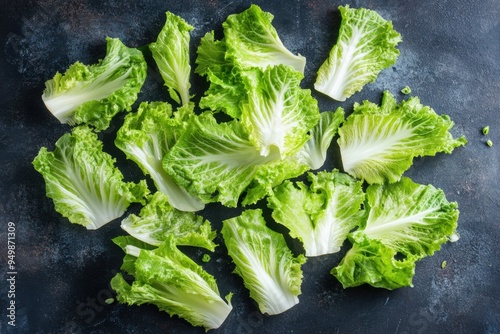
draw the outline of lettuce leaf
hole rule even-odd
[[[172,99],[182,105],[186,105],[190,102],[191,96],[189,95],[191,70],[189,49],[190,37],[190,31],[195,28],[190,25],[182,18],[170,12],[166,12],[166,21],[155,42],[150,44],[149,48],[158,67],[161,75]]]
[[[246,71],[244,75],[244,81],[248,96],[248,101],[242,104],[242,113],[241,120],[250,135],[250,139],[259,150],[262,156],[268,156],[272,149],[277,149],[282,158],[296,153],[305,143],[309,138],[309,130],[313,128],[320,118],[319,110],[316,99],[311,96],[310,90],[302,89],[300,85],[303,75],[284,65],[277,65],[263,70]]]
[[[111,120],[117,113],[125,110],[130,111],[146,78],[147,66],[142,53],[136,49],[126,47],[118,38],[107,38],[107,47],[106,56],[95,65],[85,65],[79,62],[72,64],[63,75],[57,71],[53,79],[46,81],[42,99],[49,111],[62,123],[73,125],[84,123],[94,127],[97,132],[108,128]]]
[[[233,118],[238,119],[241,117],[241,103],[247,100],[247,96],[242,77],[242,68],[225,57],[227,48],[224,40],[215,40],[214,33],[212,30],[202,37],[197,52],[196,62],[197,66],[195,72],[203,76],[206,76],[209,83],[209,87],[205,92],[199,103],[200,107],[215,112],[223,111]]]
[[[300,240],[303,244],[306,256],[318,256],[338,252],[346,239],[350,231],[360,224],[363,212],[360,208],[364,200],[364,193],[362,189],[362,182],[354,179],[347,174],[341,173],[337,169],[330,172],[323,171],[316,174],[308,173],[309,187],[303,182],[296,182],[286,181],[274,189],[273,195],[267,198],[268,206],[272,211],[272,216],[274,220],[289,229],[291,236]]]
[[[151,177],[157,189],[168,196],[169,202],[177,209],[184,211],[197,211],[204,208],[204,203],[198,198],[189,194],[186,190],[178,185],[172,177],[163,169],[162,162],[164,156],[175,144],[185,130],[189,119],[195,117],[194,110],[194,105],[190,103],[173,112],[171,105],[165,102],[142,102],[136,113],[131,113],[126,116],[122,126],[118,131],[115,141],[115,145],[126,154],[127,158],[132,160],[141,168],[143,172]]]
[[[143,180],[137,184],[132,182],[124,182],[122,173],[114,166],[116,160],[102,150],[103,144],[88,126],[83,125],[74,128],[71,134],[65,134],[56,142],[54,151],[50,152],[43,146],[33,161],[33,167],[44,177],[47,196],[53,200],[56,211],[68,219],[71,223],[83,225],[88,229],[96,229],[113,220],[123,215],[128,207],[133,202],[144,203],[144,198],[149,192],[145,181]]]
[[[283,236],[267,227],[260,209],[255,210],[246,210],[239,216],[223,221],[222,234],[229,254],[236,266],[235,273],[242,277],[245,286],[250,292],[250,297],[256,301],[261,312],[273,315],[284,312],[298,303],[298,296],[301,292],[302,274],[301,266],[307,260],[301,255],[294,257],[287,245]]]
[[[259,166],[254,176],[252,181],[246,190],[246,194],[242,202],[243,206],[254,204],[265,197],[273,194],[273,188],[279,185],[285,180],[298,177],[309,170],[316,170],[322,167],[326,160],[327,152],[333,138],[336,134],[340,125],[344,120],[344,112],[342,108],[338,108],[335,112],[325,111],[320,113],[320,117],[319,121],[310,131],[310,137],[307,142],[303,145],[295,155]]]
[[[354,246],[347,253],[339,265],[332,270],[332,274],[341,282],[344,287],[350,287],[367,283],[374,286],[392,289],[410,285],[414,272],[415,262],[427,256],[433,255],[435,251],[439,250],[442,244],[457,238],[456,230],[459,213],[457,203],[453,202],[448,202],[443,191],[430,185],[420,185],[405,177],[396,183],[380,185],[370,185],[366,191],[366,217],[359,229],[351,233],[348,237]]]
[[[252,4],[249,8],[238,14],[229,15],[223,25],[225,40],[227,47],[227,55],[243,68],[248,68],[257,67],[263,69],[272,66],[282,64],[293,67],[298,72],[303,73],[306,61],[303,56],[293,54],[285,47],[280,39],[276,30],[272,25],[273,15],[263,11],[259,6]]]
[[[176,246],[175,237],[171,235],[157,248],[150,250],[139,248],[135,245],[120,245],[128,254],[128,266],[134,277],[134,281],[130,284],[126,281],[121,273],[116,274],[111,281],[111,288],[116,291],[118,302],[131,305],[152,304],[171,315],[177,315],[195,326],[202,326],[207,330],[220,327],[233,308],[230,303],[231,293],[226,298],[229,303],[225,302],[221,297],[214,277],[180,251]]]
[[[343,101],[362,89],[365,84],[373,82],[382,70],[394,64],[399,55],[399,50],[395,48],[401,40],[400,34],[394,30],[391,22],[384,19],[375,11],[364,8],[353,9],[347,5],[339,7],[342,18],[337,44],[331,50],[329,56],[319,69],[317,78],[314,86],[316,90],[327,95],[336,100]]]
[[[211,113],[205,113],[192,119],[185,132],[179,139],[176,144],[165,156],[163,160],[163,165],[165,169],[176,181],[180,185],[184,187],[192,194],[207,202],[218,201],[227,206],[236,207],[240,196],[251,181],[258,167],[271,161],[279,159],[277,155],[273,154],[263,158],[250,141],[246,132],[241,123],[235,120],[225,123],[218,123]]]
[[[306,162],[302,161],[296,156],[292,156],[287,158],[275,160],[258,166],[253,176],[252,180],[246,189],[244,197],[241,204],[245,206],[257,203],[260,200],[273,193],[273,188],[281,184],[285,180],[298,177],[308,171],[310,167]]]
[[[310,138],[300,150],[297,154],[297,159],[307,165],[313,170],[317,170],[323,166],[327,157],[327,152],[334,137],[337,133],[340,126],[344,121],[344,111],[340,106],[335,112],[327,111],[320,112],[320,118],[316,125],[310,130]]]
[[[131,214],[126,218],[122,220],[121,227],[125,231],[132,236],[151,245],[159,246],[170,234],[175,236],[177,245],[202,247],[214,252],[216,245],[213,241],[217,233],[212,228],[210,222],[202,217],[191,212],[186,212],[180,211],[171,206],[167,197],[162,192],[157,192],[149,197],[147,203],[141,210],[139,215]]]
[[[463,137],[455,139],[450,132],[454,124],[447,115],[438,115],[432,108],[422,105],[417,97],[412,97],[398,104],[389,92],[385,91],[380,106],[366,100],[363,104],[355,104],[353,113],[348,117],[339,130],[339,146],[344,170],[353,176],[371,183],[397,182],[402,175],[412,164],[414,157],[425,156],[434,156],[437,152],[451,153],[455,147],[464,146],[468,141]]]
[[[353,242],[353,246],[346,254],[338,266],[332,269],[331,273],[340,281],[344,288],[354,287],[364,284],[368,284],[374,287],[392,290],[407,286],[413,286],[412,282],[415,272],[415,260],[412,258],[397,259],[399,254],[392,248],[385,246],[383,242],[373,239],[369,239],[363,235],[349,236]]]

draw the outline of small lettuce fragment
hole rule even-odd
[[[172,99],[182,105],[187,105],[191,98],[189,94],[190,85],[190,77],[191,71],[189,50],[190,36],[190,32],[195,28],[190,25],[182,18],[170,12],[166,12],[166,22],[159,34],[156,41],[150,44],[149,48],[158,67],[161,75]]]
[[[83,225],[88,229],[96,229],[113,220],[123,215],[130,204],[134,202],[144,203],[144,197],[149,193],[145,180],[137,183],[123,181],[123,175],[114,165],[115,159],[103,151],[103,144],[88,126],[83,125],[73,128],[72,133],[65,134],[56,142],[54,151],[50,152],[43,146],[33,161],[33,167],[44,177],[47,196],[53,200],[56,211],[68,219],[71,223]]]
[[[351,8],[347,5],[339,7],[342,19],[338,38],[327,59],[318,70],[318,75],[314,86],[316,90],[338,101],[344,101],[355,93],[359,91],[369,82],[373,82],[382,70],[394,64],[400,53],[396,46],[402,40],[400,34],[394,30],[391,22],[384,19],[375,11],[364,8]]]
[[[127,252],[125,270],[135,278],[132,283],[127,282],[121,273],[116,274],[111,281],[111,288],[117,292],[117,299],[120,303],[132,305],[152,304],[171,315],[176,315],[186,320],[194,326],[201,326],[208,330],[220,327],[232,310],[230,302],[231,294],[226,297],[227,304],[221,297],[214,277],[207,272],[177,248],[174,235],[170,235],[157,249],[144,249],[137,247],[137,243],[126,245],[127,238],[117,242]]]
[[[309,187],[303,182],[294,183],[287,180],[274,189],[273,195],[268,198],[268,207],[272,209],[272,216],[274,220],[289,229],[291,236],[300,240],[303,244],[306,257],[318,256],[338,252],[346,239],[350,231],[360,224],[363,213],[361,206],[364,200],[364,193],[362,189],[362,182],[336,170],[329,172],[323,171],[316,174],[308,173]]]
[[[49,111],[62,123],[67,123],[71,125],[86,124],[93,126],[97,132],[108,128],[111,120],[116,114],[124,110],[130,111],[146,78],[147,66],[142,52],[136,49],[127,47],[117,38],[107,38],[107,47],[106,56],[95,65],[85,65],[80,62],[73,63],[63,74],[57,72],[54,77],[46,82],[42,99]]]
[[[433,156],[439,152],[450,153],[457,147],[465,145],[468,141],[463,137],[455,139],[450,132],[454,124],[448,115],[438,115],[432,108],[422,105],[417,97],[412,97],[398,104],[391,93],[385,90],[381,105],[366,101],[362,104],[355,104],[353,113],[348,117],[339,130],[339,143],[344,170],[354,177],[365,180],[371,184],[398,181],[402,175],[412,164],[414,157]]]
[[[235,273],[242,277],[245,286],[250,292],[250,297],[256,301],[261,312],[273,315],[284,312],[298,303],[298,296],[301,292],[302,274],[301,266],[307,259],[302,255],[294,256],[288,247],[283,236],[267,227],[260,209],[244,211],[240,216],[224,220],[221,232],[229,254],[236,266]]]
[[[373,286],[392,289],[410,285],[414,272],[415,262],[427,256],[433,255],[445,242],[457,240],[456,228],[459,215],[457,203],[453,202],[448,202],[443,191],[430,185],[422,185],[415,183],[409,178],[403,177],[400,181],[391,184],[377,185],[370,185],[366,190],[366,201],[365,205],[366,217],[359,229],[349,234],[349,240],[353,243],[353,247],[349,250],[339,265],[332,269],[332,274],[341,282],[344,287],[352,287],[367,283]]]
[[[227,47],[227,55],[243,68],[257,67],[263,69],[272,66],[282,64],[293,67],[298,72],[303,73],[306,61],[305,57],[291,53],[283,44],[278,35],[277,31],[272,25],[273,15],[268,12],[264,12],[259,6],[252,4],[249,8],[238,14],[229,15],[223,25],[225,40]]]
[[[131,214],[121,222],[121,228],[134,237],[151,245],[158,246],[170,235],[174,235],[176,240],[176,245],[202,247],[214,252],[216,245],[213,241],[216,236],[216,232],[212,228],[210,222],[202,217],[191,212],[185,212],[178,210],[171,206],[166,195],[160,192],[158,192],[148,197],[147,203],[141,210],[139,215]]]
[[[194,105],[190,103],[177,109],[173,113],[171,105],[165,102],[144,102],[139,105],[137,112],[128,114],[125,118],[123,125],[118,131],[115,141],[115,145],[126,154],[127,158],[132,160],[141,168],[143,172],[151,177],[157,189],[168,196],[169,202],[177,209],[184,211],[197,211],[204,208],[204,203],[198,198],[189,194],[186,190],[178,185],[172,177],[163,169],[162,161],[167,152],[173,147],[184,131],[188,122],[194,115]]]

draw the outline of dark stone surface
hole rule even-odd
[[[383,90],[388,89],[401,99],[400,89],[408,84],[424,104],[432,106],[438,113],[447,114],[456,122],[453,134],[466,136],[470,144],[448,155],[418,159],[406,175],[421,183],[431,183],[445,191],[449,200],[458,202],[461,213],[458,231],[462,239],[418,263],[413,288],[404,288],[393,292],[367,287],[344,290],[328,271],[341,259],[342,253],[309,260],[304,266],[303,292],[299,304],[283,314],[271,317],[262,315],[249,297],[222,246],[218,248],[206,269],[217,278],[222,295],[234,291],[233,311],[222,327],[214,333],[500,333],[500,185],[500,2],[496,0],[393,1],[345,1],[354,7],[362,6],[376,10],[391,21],[404,38],[400,46],[401,56],[393,67],[382,72],[376,81],[341,105],[314,92],[322,110],[333,110],[340,105],[352,111],[352,104],[367,99],[378,102]],[[164,11],[169,10],[181,16],[194,26],[191,45],[197,46],[200,38],[209,30],[220,31],[220,25],[228,15],[246,9],[251,1],[79,1],[32,0],[2,2],[0,17],[0,75],[2,87],[0,91],[0,279],[5,283],[7,268],[7,222],[16,224],[16,329],[7,324],[7,284],[1,283],[0,333],[203,333],[182,320],[173,318],[151,306],[132,307],[102,302],[112,294],[108,282],[121,265],[122,253],[109,239],[120,234],[119,219],[96,231],[89,231],[69,223],[54,211],[52,202],[45,197],[43,180],[30,164],[42,145],[52,149],[54,142],[70,128],[59,124],[44,107],[40,98],[45,81],[77,60],[92,64],[105,54],[105,36],[120,37],[128,46],[141,46],[154,40],[164,21]],[[275,15],[274,23],[286,47],[307,57],[304,87],[312,88],[316,71],[335,41],[339,25],[338,1],[283,1],[254,1]],[[157,74],[152,68],[139,100],[169,99]],[[237,210],[222,210],[215,204],[202,213],[219,229],[222,220],[236,214]],[[137,171],[118,154],[118,162],[127,177],[137,177]],[[193,76],[193,85],[199,99],[204,87],[204,80]],[[101,135],[110,142],[119,123]],[[490,125],[490,136],[482,136],[481,128]],[[198,261],[204,252],[190,251],[192,257]],[[490,138],[494,144],[490,149],[484,144]],[[441,270],[444,259],[448,265]]]

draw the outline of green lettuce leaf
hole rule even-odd
[[[365,236],[357,234],[356,238],[351,237],[354,243],[352,247],[346,254],[338,266],[332,269],[331,273],[340,281],[344,288],[354,287],[364,284],[368,284],[375,287],[391,290],[407,286],[413,286],[412,279],[415,273],[415,260],[411,258],[397,259],[397,252],[393,249],[376,240],[369,239]]]
[[[354,245],[339,265],[331,271],[345,287],[355,286],[366,283],[379,287],[390,289],[410,285],[414,272],[414,263],[424,257],[433,255],[435,251],[439,250],[443,243],[457,239],[456,228],[459,215],[456,202],[448,202],[443,191],[430,185],[420,185],[405,177],[396,183],[381,185],[370,185],[366,191],[366,217],[359,229],[353,232],[349,238]]]
[[[343,101],[362,89],[365,84],[373,82],[382,70],[394,64],[399,55],[399,50],[395,47],[402,40],[400,34],[394,30],[391,22],[384,19],[375,11],[363,8],[353,9],[347,5],[339,7],[342,18],[337,44],[331,50],[329,56],[319,69],[317,78],[314,86],[316,90],[327,95],[336,100]]]
[[[92,126],[98,131],[108,128],[111,120],[117,113],[125,110],[130,111],[146,78],[147,66],[142,53],[136,49],[127,47],[117,38],[107,38],[107,55],[95,65],[87,65],[77,62],[70,66],[64,74],[57,72],[53,79],[47,81],[42,97],[46,107],[60,122],[72,125],[85,123]]]
[[[316,174],[308,173],[310,183],[309,187],[302,182],[296,182],[286,181],[274,189],[274,194],[268,198],[268,207],[272,209],[272,216],[274,220],[289,229],[291,236],[300,240],[303,244],[306,256],[318,256],[338,252],[346,239],[350,231],[360,224],[363,213],[360,209],[364,199],[364,193],[362,189],[362,182],[358,181],[346,174],[334,170],[330,172],[323,171]]]
[[[223,24],[224,36],[221,40],[216,40],[212,31],[203,36],[197,51],[196,68],[195,72],[206,77],[209,83],[209,87],[200,101],[200,107],[209,109],[215,112],[222,111],[236,119],[240,119],[242,115],[242,104],[248,104],[249,97],[247,91],[263,90],[255,86],[260,82],[252,82],[256,79],[264,78],[262,74],[256,77],[256,73],[269,70],[269,68],[280,65],[302,73],[305,62],[305,58],[291,54],[282,44],[275,29],[271,24],[272,15],[262,11],[257,5],[253,5],[241,14],[230,15]],[[292,84],[295,79],[290,80],[285,79],[283,84],[278,81],[284,78],[275,77],[271,88],[279,90],[282,85]],[[276,99],[274,92],[269,91],[269,99]],[[260,103],[270,103],[269,108],[276,102],[262,101]],[[287,74],[290,78],[299,76]],[[262,96],[258,96],[259,100],[263,100]],[[281,112],[278,107],[277,113]],[[255,94],[251,97],[255,99]]]
[[[190,82],[190,73],[191,71],[189,49],[190,37],[190,31],[195,29],[180,17],[170,12],[166,12],[166,21],[155,42],[150,44],[149,48],[158,67],[165,84],[169,91],[170,97],[179,104],[186,105],[190,102],[189,90],[191,85]]]
[[[175,144],[184,131],[188,122],[194,115],[194,105],[190,103],[173,112],[170,104],[163,102],[153,102],[149,103],[144,102],[139,105],[137,113],[131,113],[126,116],[122,127],[118,130],[115,145],[126,154],[127,158],[133,160],[141,168],[143,172],[151,177],[157,189],[168,196],[169,202],[176,208],[183,211],[197,211],[204,208],[204,203],[198,198],[189,194],[184,188],[180,187],[170,175],[163,169],[162,162],[164,156]]]
[[[285,47],[280,39],[276,30],[272,25],[273,14],[265,12],[257,5],[251,5],[248,9],[238,14],[229,15],[223,25],[225,40],[227,47],[227,55],[243,68],[258,67],[264,69],[270,66],[281,64],[287,65],[292,67],[298,72],[303,73],[306,60],[303,56],[293,54]]]
[[[348,117],[339,130],[339,143],[344,170],[355,177],[366,180],[370,184],[374,183],[395,182],[399,180],[404,172],[411,166],[414,157],[423,156],[434,156],[437,152],[451,153],[455,147],[464,146],[467,142],[463,136],[455,140],[450,132],[454,124],[447,115],[438,115],[432,108],[422,105],[417,97],[412,97],[398,104],[390,93],[385,90],[381,106],[367,101],[360,105],[355,104],[353,113]]]
[[[344,111],[340,106],[335,112],[327,111],[321,112],[319,122],[311,129],[310,133],[311,137],[299,151],[297,154],[297,158],[311,169],[316,170],[322,167],[326,160],[327,152],[334,137],[337,133],[340,126],[344,121]]]
[[[250,141],[245,130],[239,122],[235,120],[225,123],[217,123],[212,113],[205,113],[192,119],[185,132],[179,139],[176,144],[165,156],[163,160],[163,165],[166,171],[175,179],[177,183],[184,187],[192,194],[207,202],[217,201],[227,206],[236,207],[240,196],[252,180],[259,166],[280,158],[276,154],[262,157]]]
[[[269,162],[258,167],[254,175],[252,180],[246,189],[246,194],[241,204],[244,206],[254,204],[258,201],[273,193],[273,188],[281,184],[285,180],[298,177],[310,169],[310,166],[305,162],[301,160],[296,156],[292,156],[287,158]]]
[[[217,233],[212,228],[210,222],[202,217],[191,212],[186,212],[180,211],[171,206],[167,197],[162,192],[157,192],[149,197],[147,203],[141,210],[139,215],[131,214],[126,218],[122,220],[121,227],[132,236],[151,245],[159,246],[170,235],[174,235],[176,240],[177,245],[202,247],[214,251],[216,245],[213,241]]]
[[[250,292],[250,297],[256,301],[261,312],[271,315],[282,313],[298,303],[298,296],[301,292],[302,274],[301,266],[307,260],[301,255],[294,257],[287,245],[283,236],[267,227],[260,209],[255,210],[246,210],[239,216],[223,221],[222,234],[229,254],[236,266],[235,273],[242,277],[245,286]]]
[[[244,80],[248,96],[248,101],[242,104],[242,122],[250,135],[250,139],[259,150],[262,156],[268,156],[272,149],[277,149],[282,158],[296,153],[310,137],[308,132],[316,125],[320,117],[317,100],[312,97],[310,90],[302,89],[300,85],[303,75],[284,65],[277,65],[263,70],[245,71]]]
[[[120,269],[130,275],[135,276],[135,262],[139,253],[141,249],[152,250],[158,247],[146,243],[135,238],[131,236],[126,236],[122,235],[124,236],[119,236],[112,239],[113,243],[117,245],[126,253],[123,259]],[[130,253],[134,253],[134,255],[130,254],[127,254],[127,248]],[[136,250],[135,252],[131,252],[132,248]]]
[[[206,34],[201,40],[197,52],[196,62],[197,66],[195,72],[203,76],[206,76],[209,83],[209,87],[205,92],[199,103],[200,107],[212,110],[214,112],[222,111],[234,118],[239,119],[241,115],[241,102],[247,100],[246,91],[241,74],[242,70],[239,66],[226,58],[226,43],[222,40],[215,40],[213,31]]]
[[[195,326],[201,326],[208,330],[220,327],[232,310],[230,302],[231,294],[226,297],[228,304],[221,297],[215,279],[176,247],[175,237],[171,235],[158,248],[151,250],[142,249],[130,244],[124,247],[129,256],[137,257],[133,264],[133,274],[135,279],[131,284],[126,281],[121,273],[112,278],[111,287],[117,292],[117,300],[121,303],[131,305],[154,304],[161,310],[166,312],[172,316],[177,315]]]
[[[74,128],[71,134],[65,134],[56,142],[54,151],[50,152],[43,146],[33,161],[33,167],[44,177],[47,196],[53,200],[56,211],[69,219],[71,223],[83,225],[88,229],[96,229],[113,220],[123,215],[128,207],[133,202],[144,203],[144,197],[148,194],[147,183],[143,180],[137,184],[132,182],[124,182],[122,173],[114,166],[116,160],[102,150],[103,144],[88,126],[83,125]]]
[[[197,65],[195,71],[198,75],[204,76],[211,72],[219,73],[225,71],[225,68],[235,66],[231,60],[226,59],[226,51],[227,49],[224,41],[215,39],[214,30],[206,33],[201,39],[197,51],[197,57],[195,61]]]
[[[262,199],[273,194],[273,188],[279,185],[285,180],[297,177],[312,169],[315,170],[321,168],[326,160],[327,152],[333,138],[337,132],[340,125],[344,120],[344,113],[342,108],[338,108],[335,112],[326,111],[321,113],[319,122],[310,130],[310,138],[300,149],[296,154],[279,160],[270,162],[260,166],[257,170],[252,181],[246,189],[246,194],[242,202],[243,206],[253,204]]]

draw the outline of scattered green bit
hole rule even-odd
[[[211,260],[211,256],[208,254],[204,254],[202,258],[202,261],[206,263],[207,263]]]
[[[446,267],[447,263],[446,259],[445,261],[442,262],[441,267],[443,269]]]
[[[492,147],[493,146],[493,142],[491,140],[487,140],[486,143],[489,147]]]
[[[405,94],[406,95],[410,94],[411,92],[411,88],[409,86],[405,86],[401,91],[401,93]]]
[[[485,135],[489,134],[490,127],[489,126],[485,126],[482,130],[483,135]]]
[[[115,299],[114,301],[114,298],[109,298],[105,300],[105,303],[109,305],[110,304],[114,303]]]

